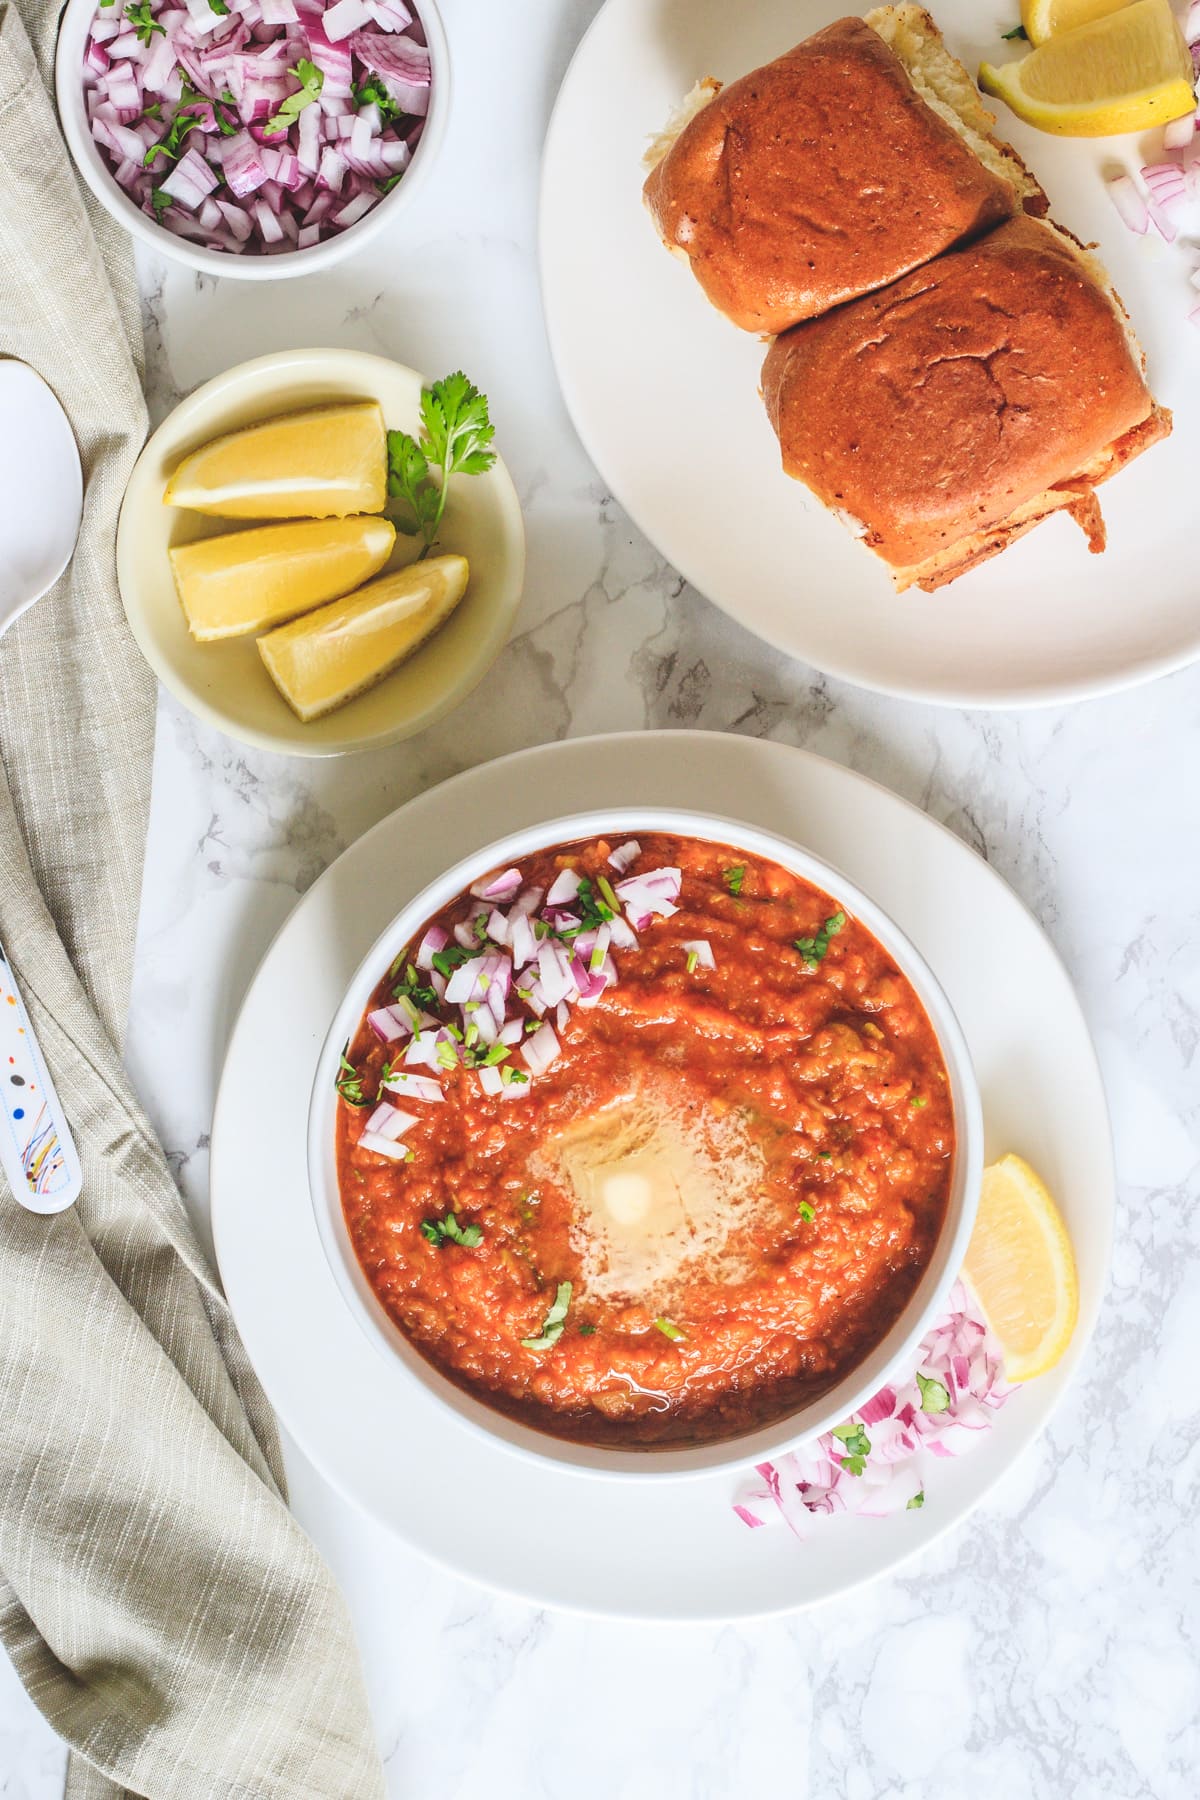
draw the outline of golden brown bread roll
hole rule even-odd
[[[934,589],[1000,550],[1051,512],[1066,507],[1086,531],[1092,551],[1104,549],[1104,527],[1093,489],[1126,462],[1170,431],[1170,414],[1157,407],[1143,378],[1144,361],[1102,267],[1060,230],[1019,216],[969,246],[949,252],[890,286],[788,332],[771,346],[763,370],[763,397],[781,444],[785,471],[804,483],[891,567],[896,586]]]
[[[768,65],[722,89],[712,80],[698,88],[687,124],[658,140],[644,197],[666,247],[686,255],[709,300],[744,330],[774,333],[891,281],[967,237],[1002,221],[1022,205],[1044,212],[1046,198],[1011,148],[985,135],[991,120],[960,64],[946,52],[930,15],[910,4],[836,22]]]

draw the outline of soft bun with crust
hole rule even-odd
[[[946,51],[934,21],[919,6],[905,5],[837,21],[763,68],[724,87],[711,79],[701,84],[652,148],[644,198],[666,247],[686,257],[711,302],[743,329],[771,335],[892,281],[952,246],[993,226],[1020,209],[1045,212],[1045,195],[1012,149],[987,134],[992,121],[962,66]]]
[[[1170,414],[1157,407],[1144,381],[1144,359],[1103,269],[1063,231],[1020,216],[968,246],[949,252],[886,288],[787,332],[770,347],[763,370],[763,398],[781,445],[784,470],[804,483],[890,566],[897,590],[916,584],[930,592],[1001,550],[1052,512],[1066,508],[1084,529],[1094,552],[1106,545],[1095,487],[1170,430]]]

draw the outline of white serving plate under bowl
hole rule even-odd
[[[147,216],[119,186],[91,134],[85,105],[82,73],[87,37],[97,9],[97,0],[69,0],[61,20],[55,60],[55,93],[62,129],[77,170],[99,202],[119,224],[150,248],[207,275],[261,281],[285,279],[324,271],[365,246],[411,204],[424,185],[436,159],[449,114],[451,73],[447,38],[435,0],[418,0],[413,8],[424,31],[431,62],[430,107],[424,130],[403,179],[357,222],[315,246],[272,254],[213,251],[180,237]]]
[[[319,1058],[309,1111],[308,1158],[310,1189],[321,1243],[343,1300],[376,1347],[434,1403],[450,1410],[465,1429],[484,1434],[522,1456],[577,1472],[641,1480],[710,1475],[777,1456],[839,1424],[900,1371],[907,1372],[960,1270],[974,1224],[983,1165],[983,1120],[978,1086],[967,1043],[948,998],[931,969],[903,932],[875,902],[827,862],[772,832],[714,815],[654,806],[560,816],[497,839],[458,862],[420,891],[385,929],[360,965],[327,1033]],[[871,932],[912,985],[932,1024],[948,1072],[957,1144],[946,1215],[935,1249],[909,1302],[879,1344],[826,1393],[787,1417],[738,1437],[707,1445],[626,1451],[572,1442],[526,1426],[477,1401],[421,1356],[379,1303],[355,1256],[342,1213],[335,1159],[336,1082],[341,1051],[355,1033],[381,975],[432,916],[486,874],[552,846],[596,837],[623,838],[660,832],[710,841],[772,860],[821,889]]]

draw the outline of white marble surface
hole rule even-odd
[[[802,1800],[1078,1800],[1195,1795],[1200,1754],[1198,1657],[1200,1268],[1195,1251],[1200,1150],[1200,668],[1111,701],[1028,715],[959,715],[880,699],[831,682],[752,641],[687,588],[624,520],[575,441],[556,390],[540,320],[534,254],[537,156],[553,92],[596,0],[443,0],[457,65],[456,107],[443,164],[411,220],[327,279],[280,287],[216,283],[144,265],[153,415],[229,363],[284,345],[335,343],[379,351],[435,373],[462,363],[486,389],[529,518],[530,580],[518,631],[485,695],[406,748],[323,766],[254,756],[162,704],[129,1062],[199,1220],[205,1221],[208,1125],[225,1035],[241,994],[275,929],[320,870],[365,827],[427,784],[505,750],[574,733],[685,725],[770,736],[848,763],[919,803],[989,858],[1042,920],[1079,985],[1109,1083],[1121,1177],[1118,1242],[1108,1303],[1088,1366],[1047,1434],[971,1521],[898,1576],[791,1622],[712,1630],[597,1624],[501,1601],[434,1570],[338,1500],[298,1455],[291,1456],[295,1505],[342,1579],[358,1625],[393,1794],[412,1800],[727,1800],[780,1789]],[[61,1755],[4,1664],[0,1666],[0,1796],[44,1800],[61,1792]]]

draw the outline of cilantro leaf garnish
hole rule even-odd
[[[430,1219],[422,1220],[420,1228],[422,1234],[433,1246],[441,1248],[447,1240],[467,1248],[476,1248],[482,1240],[482,1229],[477,1225],[460,1226],[454,1212],[449,1212],[440,1220]]]
[[[598,899],[590,879],[586,876],[580,878],[578,889],[570,905],[570,912],[579,918],[579,925],[554,928],[552,935],[566,941],[572,940],[583,932],[597,929],[603,924],[611,922],[618,910],[614,895],[612,905],[606,896]],[[600,884],[602,891],[608,884],[601,878]]]
[[[124,14],[126,19],[135,29],[137,38],[145,45],[149,45],[152,35],[156,32],[162,35],[166,35],[165,27],[153,18],[151,12],[151,0],[140,0],[139,5],[134,3],[125,5]]]
[[[230,9],[225,0],[208,0],[209,6],[213,13],[219,16],[228,16]]]
[[[853,1422],[833,1428],[831,1435],[843,1444],[846,1454],[841,1460],[841,1466],[852,1475],[861,1476],[865,1468],[865,1461],[871,1450],[871,1443],[862,1424]]]
[[[922,1508],[925,1502],[925,1494],[922,1488],[918,1493],[911,1497],[907,1504],[906,1510],[914,1510]]]
[[[277,112],[268,119],[262,129],[265,135],[276,135],[289,129],[301,111],[318,99],[324,83],[324,72],[309,60],[301,58],[295,67],[289,67],[288,71],[300,84],[298,91],[286,97],[281,103]]]
[[[594,1334],[596,1330],[595,1324],[585,1322],[578,1327],[578,1333],[582,1336],[589,1336]]]
[[[804,1201],[798,1203],[797,1210],[801,1219],[807,1223],[812,1223],[815,1219],[815,1210],[811,1203]]]
[[[847,915],[840,910],[826,919],[819,932],[810,937],[801,937],[794,940],[794,946],[808,968],[814,969],[822,962],[828,950],[831,939],[841,932],[847,922]]]
[[[468,1031],[461,1059],[464,1065],[469,1068],[496,1067],[505,1062],[511,1054],[509,1046],[497,1042],[489,1045],[480,1039],[476,1029],[473,1025]]]
[[[403,972],[393,987],[393,998],[397,1001],[407,1001],[414,1007],[425,1009],[431,1008],[437,1004],[437,992],[424,982],[413,964],[405,961],[405,952],[395,961],[390,972],[391,978],[396,978],[403,965]]]
[[[918,1372],[916,1378],[921,1395],[921,1410],[933,1414],[948,1411],[950,1404],[950,1395],[945,1385],[936,1378],[927,1377]]]
[[[150,167],[158,156],[165,156],[172,160],[178,156],[182,141],[186,134],[202,122],[198,114],[182,108],[175,115],[171,122],[166,137],[146,151],[143,161],[145,167]]]
[[[160,188],[153,191],[151,195],[151,203],[155,212],[160,214],[164,211],[173,203],[172,197]]]
[[[453,971],[476,954],[476,950],[455,943],[435,952],[432,958],[434,969],[445,978],[449,978]]]
[[[572,1294],[572,1283],[567,1281],[558,1284],[555,1299],[546,1316],[541,1332],[538,1336],[521,1340],[522,1347],[534,1350],[548,1349],[554,1345],[562,1335]]]
[[[373,104],[378,108],[382,122],[387,123],[401,116],[402,110],[395,102],[383,81],[378,75],[371,72],[361,84],[352,86],[352,104],[356,110],[364,105]]]
[[[404,170],[393,172],[388,177],[377,180],[376,185],[380,195],[387,195],[403,178]]]
[[[597,882],[603,901],[611,909],[611,914],[614,918],[621,910],[619,901],[611,884],[605,876],[602,874],[597,877]]]
[[[723,875],[723,881],[729,893],[735,897],[741,896],[741,894],[746,872],[745,866],[737,866],[724,870]]]
[[[654,1327],[672,1342],[685,1339],[686,1333],[672,1321],[663,1315],[654,1320]]]
[[[435,546],[447,499],[450,479],[455,474],[482,474],[491,469],[497,459],[490,446],[494,436],[486,398],[459,370],[423,390],[421,398],[422,429],[419,442],[406,432],[388,431],[388,493],[405,502],[413,517],[395,520],[399,528],[409,534],[423,538],[422,559]],[[431,473],[433,466],[441,469],[440,481]]]
[[[339,1073],[335,1082],[336,1092],[351,1106],[364,1107],[373,1103],[363,1095],[362,1078],[359,1072],[347,1058],[348,1044],[339,1058]]]

